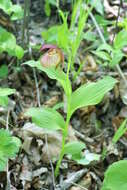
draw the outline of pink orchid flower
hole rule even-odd
[[[42,45],[42,46],[40,50],[43,51],[41,52],[46,51],[41,57],[40,61],[42,65],[42,66],[46,67],[50,68],[48,67],[53,67],[57,68],[58,66],[62,64],[62,68],[63,66],[64,61],[64,57],[63,53],[60,48],[59,48],[55,45],[49,44],[46,44]]]

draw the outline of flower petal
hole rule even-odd
[[[55,49],[59,48],[55,45],[51,44],[46,44],[42,45],[42,46],[40,50],[42,51],[50,49]]]

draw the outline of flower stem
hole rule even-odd
[[[68,128],[71,116],[70,104],[71,102],[71,92],[72,94],[70,87],[69,82],[70,84],[69,78],[69,74],[71,63],[71,56],[69,56],[68,68],[67,69],[67,75],[66,73],[67,77],[66,79],[68,91],[67,98],[67,115],[66,120],[65,127],[63,131],[62,138],[62,146],[60,154],[59,159],[57,162],[55,172],[55,177],[57,177],[59,173],[59,169],[63,158],[64,154],[65,145],[68,134]]]
[[[56,166],[55,173],[55,177],[57,177],[59,173],[59,169],[64,155],[64,151],[65,147],[66,139],[68,135],[68,127],[70,119],[70,107],[69,109],[70,105],[68,108],[66,123],[65,128],[63,131],[62,142],[62,146],[60,154],[59,159]]]

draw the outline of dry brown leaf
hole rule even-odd
[[[33,151],[33,157],[35,157],[34,155],[38,154],[37,158],[38,159],[33,161],[38,165],[40,160],[40,155],[38,151],[37,153],[38,149],[35,151],[36,147],[31,147],[31,138],[41,139],[44,143],[43,147],[42,148],[42,153],[41,160],[45,163],[49,163],[49,158],[52,159],[57,160],[60,153],[62,141],[62,136],[61,131],[48,131],[42,128],[38,127],[35,125],[31,123],[26,123],[22,129],[21,136],[24,140],[23,147],[24,150],[31,154]],[[69,126],[68,138],[67,141],[76,141],[77,139],[75,135],[75,133],[71,126]],[[29,140],[28,146],[27,147],[28,138]],[[47,138],[47,144],[45,141]],[[57,159],[54,159],[55,158]]]
[[[42,158],[43,162],[47,163],[49,162],[49,158],[54,161],[56,161],[58,158],[61,150],[62,138],[62,134],[60,132],[56,131],[54,135],[54,133],[52,134],[49,135],[51,136],[47,136],[47,144],[45,143],[44,147],[42,149]],[[69,126],[69,130],[68,135],[69,133],[68,137],[68,141],[76,141],[77,139],[75,135],[75,133],[71,126]]]
[[[88,172],[79,182],[78,184],[82,187],[88,189],[90,188],[92,181],[91,176]]]
[[[83,71],[87,72],[85,71],[91,71],[96,72],[98,69],[98,67],[92,55],[86,55],[85,60],[86,58],[86,64],[84,64]]]
[[[68,190],[83,190],[79,187],[73,186]]]
[[[32,170],[31,170],[29,162],[27,156],[25,156],[23,160],[23,163],[20,175],[20,179],[25,182],[28,181],[32,181]]]
[[[119,89],[121,98],[124,104],[127,105],[127,85],[125,85],[125,81],[122,80],[122,79],[120,80]]]
[[[110,6],[109,2],[107,1],[109,0],[104,0],[104,5],[105,11],[108,15],[108,18],[115,17],[113,16],[117,17],[118,13],[118,6]]]
[[[57,104],[57,103],[59,99],[60,98],[56,95],[57,96],[54,96],[45,102],[44,103],[45,106],[48,107],[52,107]]]

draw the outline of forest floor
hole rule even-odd
[[[29,67],[22,65],[22,63],[32,58],[28,49],[27,48],[24,58],[17,63],[15,58],[11,58],[6,54],[0,56],[0,65],[7,64],[9,72],[8,77],[0,80],[1,85],[16,89],[16,94],[12,95],[7,108],[0,107],[0,126],[5,128],[7,119],[9,122],[9,130],[16,136],[20,138],[22,142],[22,146],[16,158],[9,161],[10,189],[15,190],[75,190],[100,190],[104,177],[104,173],[106,170],[113,162],[127,158],[127,145],[126,134],[121,138],[117,144],[113,145],[112,142],[112,138],[115,132],[125,118],[127,118],[127,107],[121,92],[127,93],[127,89],[123,84],[123,82],[116,70],[110,70],[97,64],[93,54],[89,53],[89,49],[85,54],[88,58],[88,60],[93,60],[94,67],[85,64],[77,79],[73,84],[73,89],[75,89],[79,86],[87,81],[94,81],[103,75],[109,75],[115,77],[119,82],[112,91],[108,93],[100,104],[96,106],[92,106],[78,110],[73,116],[70,123],[69,136],[69,140],[80,140],[86,144],[85,154],[89,156],[89,153],[95,153],[101,155],[101,159],[98,161],[94,161],[85,166],[79,165],[65,156],[60,169],[60,175],[56,180],[54,177],[54,170],[56,163],[56,158],[60,154],[61,140],[62,137],[60,132],[53,132],[48,134],[41,128],[37,128],[29,119],[24,116],[24,112],[31,107],[37,107],[39,103],[43,106],[52,107],[63,100],[63,91],[57,82],[48,78],[45,74]],[[35,1],[31,3],[29,30],[30,43],[39,44],[43,43],[41,32],[45,29],[60,22],[55,9],[52,13],[50,17],[46,17],[39,5],[39,1]],[[117,20],[119,1],[112,1],[110,7],[105,7],[105,17],[111,21]],[[21,41],[21,33],[22,25],[19,21],[16,25],[15,33],[20,43]],[[0,172],[0,184],[6,184],[6,172]],[[121,62],[121,69],[126,77],[127,72],[126,59]],[[36,50],[32,50],[32,55],[36,61],[41,53]],[[107,26],[112,38],[114,32],[118,31],[111,26]],[[120,17],[121,19],[127,7],[125,3],[125,8],[121,8]],[[86,42],[82,42],[81,47],[91,46]],[[64,110],[60,109],[61,115],[65,114]],[[87,23],[91,25],[91,18],[89,18]],[[69,9],[68,4],[63,9]],[[97,33],[96,28],[94,28],[96,34]],[[1,186],[1,190],[5,188]]]

